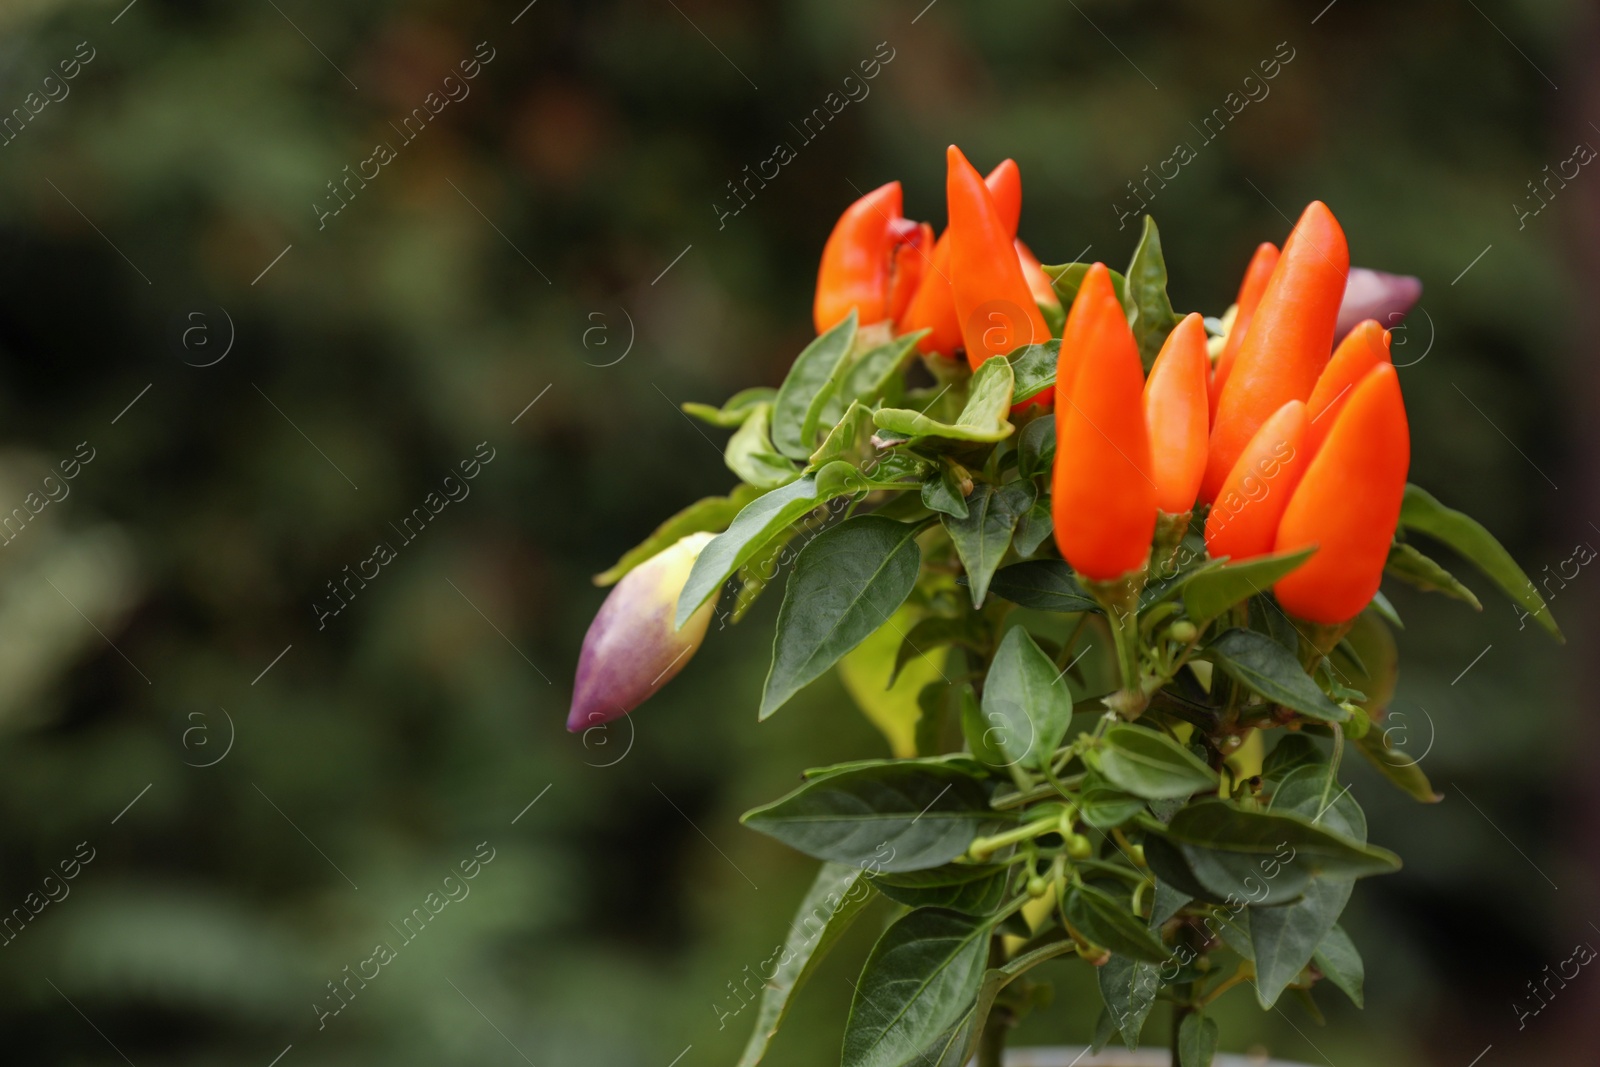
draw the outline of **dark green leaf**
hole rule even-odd
[[[1053,287],[1063,306],[1070,309],[1084,278],[1092,264],[1075,262],[1067,264],[1044,266],[1043,270],[1052,280]],[[1123,276],[1115,271],[1108,271],[1116,297],[1126,307],[1128,302],[1126,290],[1127,284]]]
[[[1099,772],[1115,786],[1144,799],[1170,799],[1186,797],[1205,789],[1215,789],[1219,781],[1216,772],[1174,740],[1153,730],[1129,724],[1119,724],[1108,729],[1103,736],[1104,747],[1099,754]]]
[[[1009,354],[1006,358],[1012,367],[1014,378],[1013,404],[1019,404],[1041,393],[1054,388],[1061,340],[1051,340],[1043,343],[1025,345]],[[1055,419],[1046,417],[1034,421],[1048,421],[1053,425]]]
[[[1004,439],[1014,431],[1008,417],[1012,403],[1013,379],[1010,365],[1005,359],[989,359],[974,372],[970,384],[967,402],[953,423],[944,422],[922,412],[904,408],[881,408],[874,414],[877,427],[914,438],[935,437],[972,442],[994,442]]]
[[[1258,866],[1270,883],[1282,880],[1283,872],[1275,873],[1275,866],[1302,868],[1312,873],[1348,879],[1398,870],[1399,858],[1386,850],[1362,844],[1330,828],[1293,813],[1244,810],[1227,801],[1208,798],[1189,803],[1164,826],[1151,820],[1145,827],[1182,846],[1194,846],[1214,854],[1225,853],[1259,860]],[[1212,890],[1235,891],[1235,885]],[[1185,852],[1193,864],[1193,853]]]
[[[814,340],[800,353],[775,398],[772,420],[772,439],[779,452],[793,459],[806,460],[816,447],[815,435],[822,410],[837,388],[857,333],[857,315],[853,309],[844,320]]]
[[[1256,970],[1256,994],[1263,1009],[1270,1008],[1285,989],[1303,970],[1342,912],[1353,889],[1353,882],[1318,879],[1306,886],[1303,895],[1295,902],[1273,907],[1248,907],[1246,911]]]
[[[937,760],[900,760],[838,772],[810,780],[784,798],[745,814],[743,823],[813,857],[871,867],[875,871],[898,872],[940,866],[965,853],[972,840],[1003,823],[989,808],[989,786],[974,774]]]
[[[1046,497],[1035,502],[1020,518],[1013,539],[1013,547],[1019,556],[1032,556],[1042,543],[1050,537],[1053,531],[1053,520],[1051,512],[1049,498]]]
[[[837,394],[844,403],[856,401],[871,405],[883,399],[899,373],[907,363],[918,342],[928,331],[918,332],[902,335],[865,353],[848,368]]]
[[[1159,964],[1165,962],[1171,955],[1157,936],[1147,927],[1142,919],[1132,913],[1127,904],[1101,889],[1087,885],[1073,885],[1068,888],[1062,904],[1069,923],[1093,943],[1133,959]]]
[[[1326,757],[1313,738],[1302,733],[1290,733],[1280,738],[1279,742],[1266,756],[1263,762],[1262,777],[1269,782],[1279,781],[1296,768],[1307,765],[1326,763]]]
[[[975,608],[982,605],[995,572],[1009,547],[1018,520],[1034,502],[1035,491],[1031,483],[1018,481],[997,488],[987,483],[978,483],[966,501],[968,513],[964,518],[946,515],[942,519],[966,571],[970,594]]]
[[[1008,566],[994,573],[989,589],[996,595],[1024,607],[1040,610],[1065,613],[1102,612],[1100,605],[1081,588],[1069,564],[1063,560],[1043,559],[1022,562]]]
[[[1156,964],[1114,953],[1097,971],[1098,986],[1110,1018],[1130,1050],[1137,1049],[1139,1036],[1154,1004],[1160,987],[1159,968]]]
[[[1227,894],[1215,892],[1201,883],[1180,847],[1169,842],[1163,837],[1153,834],[1146,837],[1143,845],[1146,859],[1152,872],[1157,876],[1157,887],[1168,886],[1174,893],[1183,895],[1187,900],[1196,898],[1219,904]]]
[[[1313,962],[1326,978],[1345,993],[1357,1007],[1364,1007],[1364,965],[1358,950],[1346,932],[1336,923],[1330,929],[1313,955]]]
[[[754,406],[743,423],[730,439],[725,452],[725,464],[746,483],[761,489],[772,489],[784,485],[800,476],[800,471],[791,460],[775,451],[769,437],[771,405],[762,403]]]
[[[1270,702],[1322,721],[1343,722],[1349,718],[1349,713],[1326,696],[1303,670],[1295,657],[1269,636],[1246,629],[1231,629],[1207,645],[1205,655],[1241,684]]]
[[[968,749],[978,762],[989,768],[1002,768],[1011,764],[1000,742],[1005,732],[1005,726],[992,722],[983,714],[972,686],[968,683],[963,683],[958,690],[961,729]]]
[[[872,426],[871,409],[853,400],[849,407],[832,428],[814,454],[810,457],[807,470],[816,470],[836,460],[843,460],[856,467],[865,466],[876,467],[875,457],[871,461],[870,442]],[[862,476],[875,481],[879,473],[875,468],[870,475]]]
[[[1388,599],[1381,590],[1375,593],[1369,608],[1383,618],[1399,629],[1405,629],[1403,622],[1394,608],[1393,604]]]
[[[1373,724],[1364,736],[1355,742],[1355,746],[1370,763],[1392,783],[1418,801],[1425,803],[1434,803],[1442,800],[1442,795],[1434,791],[1425,773],[1421,770],[1417,760],[1393,748],[1387,731],[1379,721]]]
[[[731,575],[754,557],[772,539],[787,530],[792,523],[830,498],[819,485],[820,471],[757,497],[740,511],[726,531],[707,544],[697,559],[679,596],[674,626],[679,628],[709,598],[716,594]],[[844,490],[834,478],[829,489],[836,494]],[[842,463],[837,465],[847,471],[854,469]]]
[[[857,984],[844,1039],[841,1067],[898,1067],[911,1062],[944,1033],[957,1025],[980,990],[988,949],[989,927],[983,920],[946,910],[924,908],[913,911],[893,924],[873,948]]]
[[[1011,868],[1001,865],[984,864],[980,865],[953,865],[922,871],[880,875],[871,879],[872,885],[887,898],[910,907],[938,907],[976,916],[991,915],[1003,902]]]
[[[956,618],[934,616],[922,619],[906,633],[899,647],[888,684],[892,686],[906,664],[927,655],[932,650],[944,645],[954,644],[974,650],[980,648],[981,638],[977,630],[978,618],[968,612]]]
[[[765,684],[759,717],[766,719],[808,683],[816,678],[887,621],[911,592],[919,570],[921,554],[915,539],[918,527],[873,515],[855,517],[819,535],[801,551],[788,583],[774,641],[772,665]]]
[[[1148,372],[1155,360],[1167,335],[1178,324],[1179,316],[1174,312],[1167,293],[1168,278],[1158,230],[1153,218],[1145,214],[1143,231],[1126,274],[1127,314],[1130,327],[1138,345],[1144,370]]]
[[[740,485],[725,497],[706,497],[686,507],[665,521],[640,544],[627,552],[610,568],[593,578],[594,584],[602,587],[612,585],[634,568],[689,534],[700,532],[724,530],[737,514],[760,494],[749,486]]]
[[[1211,1067],[1218,1042],[1218,1027],[1214,1020],[1197,1011],[1184,1016],[1179,1028],[1178,1039],[1179,1067]]]
[[[1330,764],[1305,764],[1290,771],[1274,785],[1269,806],[1269,811],[1280,812],[1287,811],[1303,816],[1313,823],[1325,826],[1361,844],[1366,844],[1368,831],[1365,815],[1349,790],[1340,787]]]
[[[1438,592],[1469,604],[1481,612],[1482,606],[1476,595],[1439,564],[1406,542],[1394,541],[1385,568],[1386,574],[1424,591]]]
[[[1008,630],[995,654],[984,687],[982,706],[985,719],[998,734],[997,741],[1009,764],[1023,763],[1039,771],[1050,763],[1071,721],[1074,702],[1065,677],[1022,626]]]
[[[780,953],[757,967],[764,979],[754,1030],[738,1062],[738,1067],[753,1067],[760,1063],[787,1013],[793,998],[873,896],[859,867],[825,863],[800,905]]]
[[[1017,442],[1018,471],[1025,478],[1034,478],[1051,470],[1056,448],[1056,423],[1053,416],[1047,414],[1035,418],[1022,429]]]
[[[1158,880],[1155,887],[1149,924],[1154,928],[1158,928],[1174,916],[1194,898],[1190,895],[1162,881]]]
[[[929,510],[965,520],[969,514],[969,507],[954,474],[947,465],[941,464],[940,469],[922,482],[921,495],[923,503]]]
[[[1115,787],[1097,773],[1091,772],[1085,776],[1079,791],[1079,813],[1081,818],[1092,827],[1105,830],[1122,825],[1146,808],[1145,802],[1139,797]]]
[[[1200,627],[1223,614],[1227,609],[1253,595],[1265,593],[1275,582],[1304,563],[1316,549],[1307,548],[1295,552],[1254,558],[1236,563],[1228,563],[1198,572],[1184,584],[1182,593],[1185,609],[1191,621]]]
[[[1398,523],[1403,528],[1418,531],[1441,541],[1470,562],[1495,583],[1555,638],[1564,642],[1564,638],[1538,591],[1509,553],[1481,524],[1463,513],[1446,507],[1420,487],[1408,483]]]

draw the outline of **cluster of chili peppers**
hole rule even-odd
[[[1304,211],[1282,249],[1262,243],[1245,270],[1230,328],[1215,346],[1200,314],[1187,315],[1170,332],[1147,376],[1110,270],[1096,262],[1083,277],[1062,329],[1055,389],[1031,402],[1053,406],[1058,438],[1052,492],[1054,535],[1062,556],[1086,579],[1107,584],[1145,573],[1154,540],[1185,528],[1197,504],[1210,506],[1204,525],[1208,555],[1235,560],[1314,547],[1312,558],[1278,582],[1274,591],[1288,613],[1330,626],[1353,619],[1377,592],[1397,522],[1409,464],[1409,431],[1387,331],[1371,317],[1346,330],[1339,320],[1351,274],[1346,237],[1327,205],[1314,201]],[[863,323],[886,322],[898,333],[926,330],[918,346],[930,358],[965,359],[971,368],[1052,336],[1044,310],[1061,307],[1048,274],[1016,235],[1022,201],[1020,171],[1008,158],[983,179],[957,147],[948,149],[947,229],[934,241],[930,226],[903,218],[900,183],[887,184],[857,201],[841,217],[823,252],[815,305],[816,327],[825,331],[855,309]]]

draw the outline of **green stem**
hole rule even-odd
[[[982,860],[1001,848],[1030,839],[1055,828],[1059,823],[1060,813],[1056,812],[997,835],[975,839],[969,847],[969,854],[975,859]]]

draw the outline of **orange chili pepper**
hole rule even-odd
[[[1226,557],[1236,561],[1272,552],[1281,519],[1306,470],[1310,455],[1305,445],[1307,423],[1305,403],[1296,399],[1286,402],[1254,435],[1227,477],[1206,519],[1205,536],[1208,554],[1215,559]]]
[[[1004,355],[1025,344],[1049,340],[1049,330],[1030,291],[1006,225],[982,179],[957,147],[952,144],[947,151],[948,166],[947,189],[950,247],[950,281],[970,367],[974,369],[993,356]]]
[[[1237,310],[1223,349],[1212,372],[1209,389],[1209,409],[1211,417],[1215,419],[1217,402],[1262,295],[1280,257],[1279,248],[1270,242],[1263,242],[1254,253],[1241,282],[1236,301]]]
[[[1357,324],[1339,344],[1317,382],[1307,403],[1308,422],[1306,444],[1309,453],[1315,455],[1330,431],[1353,390],[1376,365],[1390,363],[1390,336],[1376,320],[1369,319]]]
[[[1023,270],[1025,279],[1036,304],[1052,307],[1060,307],[1060,300],[1054,289],[1051,278],[1045,272],[1041,264],[1025,243],[1020,240],[1013,241]]]
[[[1200,497],[1211,502],[1246,445],[1263,423],[1289,399],[1307,400],[1331,353],[1333,332],[1344,293],[1349,262],[1347,242],[1337,221],[1324,203],[1315,200],[1306,208],[1290,236],[1262,296],[1219,397],[1211,435],[1207,469]]]
[[[1075,299],[1066,330],[1074,339],[1071,353],[1064,339],[1056,384],[1057,455],[1053,475],[1052,510],[1055,538],[1064,558],[1082,575],[1096,581],[1112,581],[1143,567],[1148,559],[1157,516],[1156,488],[1151,476],[1150,446],[1143,408],[1143,374],[1136,343],[1102,265],[1094,265]]]
[[[932,242],[931,226],[903,218],[901,183],[890,182],[858,199],[843,212],[824,246],[814,303],[814,323],[819,334],[834,326],[855,309],[863,325],[899,317],[914,295],[926,266]]]
[[[1209,423],[1207,411],[1207,380],[1208,376],[1207,337],[1202,316],[1191,312],[1169,334],[1153,364],[1143,390],[1143,408],[1150,435],[1151,468],[1159,510],[1177,516],[1191,510],[1205,469]]]
[[[926,328],[932,331],[918,343],[919,350],[926,354],[938,352],[952,359],[963,343],[960,318],[956,310],[951,283],[949,228],[938,238],[916,294],[902,316],[897,321],[897,333],[907,333]],[[1021,209],[1021,185],[1020,172],[1015,162],[1008,158],[995,167],[985,179],[999,215],[1011,235],[1015,236]]]
[[[1281,520],[1274,546],[1276,552],[1292,551],[1313,544],[1319,548],[1306,563],[1279,581],[1275,588],[1280,603],[1291,615],[1330,626],[1352,619],[1370,603],[1379,586],[1402,505],[1409,464],[1409,429],[1397,374],[1392,366],[1384,362],[1371,369],[1352,392],[1318,453],[1313,457]]]

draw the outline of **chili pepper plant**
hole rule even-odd
[[[582,731],[633,710],[687,664],[725,592],[736,623],[788,566],[758,718],[779,714],[804,687],[833,669],[886,738],[889,754],[804,771],[794,791],[743,816],[744,824],[820,861],[781,951],[763,965],[756,1020],[739,1067],[759,1064],[798,993],[844,929],[882,900],[889,918],[859,975],[840,1054],[843,1067],[998,1065],[1013,1026],[1048,1000],[1035,968],[1063,956],[1093,967],[1104,1003],[1092,1042],[1138,1045],[1159,1002],[1174,1065],[1206,1067],[1218,1044],[1212,1005],[1228,994],[1271,1008],[1284,997],[1363,996],[1363,959],[1338,920],[1360,879],[1397,870],[1401,859],[1369,839],[1366,818],[1347,785],[1350,759],[1364,760],[1417,802],[1439,800],[1416,761],[1389,746],[1382,721],[1395,686],[1397,613],[1380,588],[1387,578],[1481,607],[1474,592],[1423,551],[1442,544],[1560,639],[1536,587],[1483,526],[1407,481],[1410,432],[1388,331],[1419,297],[1417,280],[1351,268],[1345,234],[1326,204],[1310,203],[1280,249],[1263,243],[1244,271],[1237,303],[1213,318],[1173,309],[1158,229],[1148,216],[1125,271],[1082,262],[1045,267],[1015,238],[1022,204],[1020,171],[1009,159],[983,179],[955,146],[948,156],[947,230],[903,218],[899,183],[876,189],[845,210],[822,252],[814,309],[817,334],[777,387],[750,387],[719,407],[685,404],[690,416],[732,431],[724,458],[740,483],[673,516],[596,581],[614,586],[584,641],[568,728]]]

